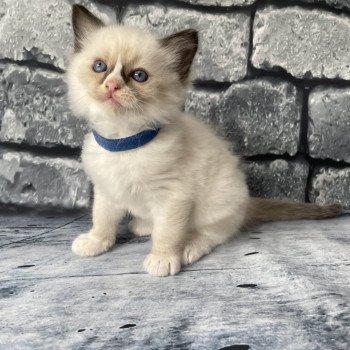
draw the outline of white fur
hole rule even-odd
[[[179,272],[181,258],[183,263],[190,264],[211,251],[215,246],[224,242],[237,232],[243,223],[248,200],[248,193],[242,172],[238,166],[238,159],[229,152],[225,143],[219,139],[205,126],[189,115],[179,115],[176,122],[164,126],[157,137],[144,147],[130,151],[113,153],[105,150],[98,145],[90,133],[87,137],[83,147],[82,158],[85,169],[94,184],[95,194],[94,228],[97,221],[109,222],[103,225],[108,227],[108,235],[105,231],[98,233],[99,227],[90,234],[106,244],[93,240],[79,248],[75,242],[73,248],[76,253],[83,256],[99,254],[106,251],[106,247],[110,248],[115,239],[117,220],[110,220],[111,217],[122,218],[125,212],[130,212],[136,217],[150,223],[144,231],[139,225],[138,230],[146,235],[147,228],[154,227],[152,234],[154,239],[152,251],[153,255],[148,256],[145,268],[150,273],[163,276]],[[99,195],[106,204],[99,210]]]

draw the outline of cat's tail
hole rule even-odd
[[[247,225],[253,225],[266,222],[277,221],[303,219],[311,219],[315,220],[336,217],[346,213],[340,205],[335,204],[333,205],[321,206],[309,203],[301,203],[271,199],[266,199],[251,197],[249,206],[248,215],[246,222]]]

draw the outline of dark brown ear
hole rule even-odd
[[[73,5],[72,16],[72,21],[75,39],[74,44],[74,48],[76,52],[80,51],[82,47],[82,43],[84,38],[92,31],[104,26],[103,22],[95,16],[89,11],[84,7],[80,5]]]
[[[183,31],[176,33],[161,39],[160,41],[162,46],[168,50],[169,52],[173,53],[175,58],[172,64],[173,67],[178,73],[182,82],[186,82],[189,74],[190,68],[198,47],[198,32],[193,29],[188,29]]]

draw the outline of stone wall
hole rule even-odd
[[[200,46],[194,65],[195,85],[189,93],[185,108],[212,126],[232,143],[235,150],[242,155],[251,193],[258,196],[282,198],[323,204],[337,202],[350,209],[350,0],[302,0],[298,1],[222,0],[110,1],[68,0],[0,0],[0,203],[28,206],[76,208],[88,207],[90,199],[90,186],[79,162],[79,148],[87,125],[72,116],[67,107],[64,72],[72,43],[72,30],[70,21],[71,3],[81,3],[106,22],[119,21],[162,34],[167,34],[192,26],[200,31]]]

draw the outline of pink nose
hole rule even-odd
[[[107,88],[110,93],[112,93],[120,88],[117,81],[113,80],[106,82],[105,87]]]

